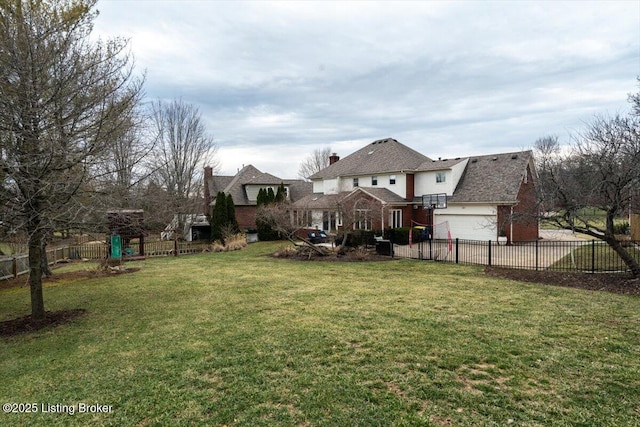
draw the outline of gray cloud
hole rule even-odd
[[[243,2],[125,1],[100,1],[96,32],[104,37],[128,36],[139,67],[147,72],[147,94],[150,99],[180,97],[199,106],[220,147],[224,170],[229,173],[249,162],[267,172],[287,177],[295,176],[300,162],[315,148],[330,145],[343,156],[371,140],[391,136],[431,157],[448,157],[495,152],[528,147],[540,136],[556,133],[562,138],[596,114],[627,110],[626,94],[637,90],[636,76],[640,73],[640,4],[636,2]]]

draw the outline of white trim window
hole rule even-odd
[[[372,176],[371,179],[371,185],[373,186],[377,186],[378,184],[378,177],[376,176]]]
[[[356,209],[355,214],[356,214],[354,224],[354,229],[359,230],[370,230],[372,226],[371,211],[370,209]]]
[[[396,183],[396,175],[390,175],[389,178],[389,184],[391,185],[395,185]]]
[[[402,227],[402,213],[403,213],[401,209],[394,209],[390,211],[390,215],[389,224],[391,228],[397,228]]]
[[[359,178],[355,177],[357,178],[353,178],[353,186],[354,188],[359,186]]]
[[[446,181],[446,173],[444,172],[437,172],[436,175],[436,183],[445,183]]]

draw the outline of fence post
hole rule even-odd
[[[535,242],[535,271],[538,271],[539,267],[539,242],[537,239]]]
[[[18,277],[17,259],[15,256],[12,261],[12,272],[14,279]]]
[[[488,266],[491,266],[492,264],[492,249],[491,240],[489,240],[488,243]]]
[[[455,241],[455,263],[458,264],[459,260],[459,238],[456,238]]]
[[[178,255],[178,240],[176,239],[174,239],[174,256],[177,257]]]
[[[594,273],[595,271],[595,239],[592,239],[592,243],[591,264],[591,272]]]

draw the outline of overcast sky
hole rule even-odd
[[[246,163],[283,178],[297,178],[299,165],[315,148],[329,147],[343,157],[376,139],[392,137],[434,159],[527,149],[541,136],[553,134],[568,143],[570,134],[582,128],[596,114],[627,113],[627,94],[639,91],[636,78],[640,73],[640,1],[557,2],[553,1],[341,2],[264,2],[99,0],[94,32],[104,37],[129,37],[138,72],[146,72],[146,100],[181,98],[197,106],[217,144],[222,174],[233,174]]]

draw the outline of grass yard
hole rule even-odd
[[[596,271],[625,271],[627,268],[620,256],[609,246],[605,242],[597,241],[594,243],[590,242],[575,249],[552,265],[550,268],[560,270],[569,270],[576,269],[580,271],[591,271],[593,268]],[[628,247],[627,249],[631,256],[640,262],[640,250],[634,247]]]
[[[44,289],[47,310],[84,308],[88,312],[70,324],[0,340],[0,401],[37,404],[35,414],[0,413],[0,425],[68,425],[159,426],[216,425],[239,426],[274,425],[309,426],[373,425],[478,426],[637,426],[640,419],[640,301],[639,297],[514,282],[485,276],[480,268],[406,260],[354,263],[305,262],[273,259],[266,256],[283,243],[257,243],[242,251],[147,260],[136,264],[141,271],[112,277],[53,282]],[[28,314],[29,292],[25,287],[0,290],[0,321]],[[111,406],[109,413],[77,413],[82,404]],[[41,413],[57,403],[75,409],[76,413]]]

